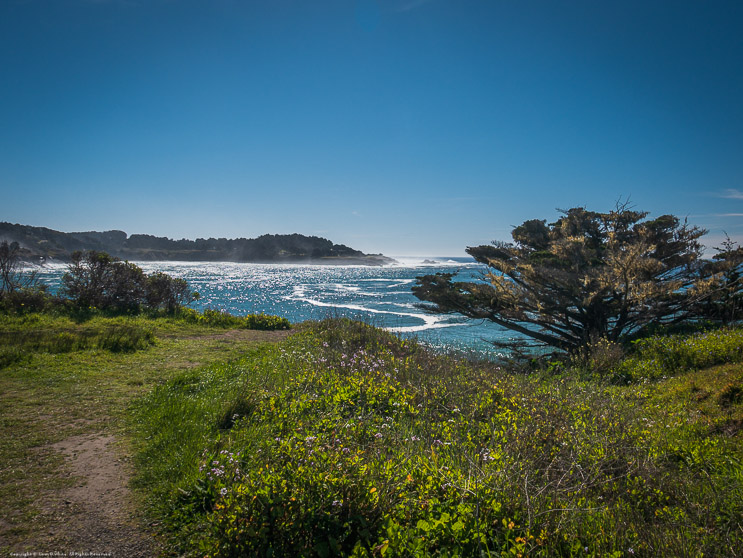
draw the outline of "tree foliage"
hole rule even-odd
[[[30,271],[25,269],[21,258],[21,249],[18,242],[12,242],[2,241],[0,244],[0,297],[6,295],[10,295],[19,290],[35,287],[37,278],[37,274],[35,270]]]
[[[575,207],[564,211],[556,222],[547,224],[545,220],[529,220],[512,230],[513,242],[466,248],[467,252],[489,269],[481,282],[455,281],[454,274],[441,273],[419,277],[413,291],[428,310],[437,313],[458,313],[474,318],[486,319],[523,335],[539,344],[572,352],[599,340],[621,341],[652,324],[670,323],[689,318],[695,311],[695,303],[708,296],[710,284],[700,284],[701,250],[699,238],[707,232],[668,214],[647,220],[648,212],[634,211],[622,204],[606,214]]]
[[[188,304],[197,298],[197,293],[191,292],[185,280],[173,278],[161,272],[157,272],[149,276],[140,268],[134,264],[115,258],[104,252],[91,251],[85,252],[72,253],[72,261],[62,279],[62,293],[70,299],[78,308],[94,308],[121,313],[137,313],[143,308],[154,310],[163,309],[171,313],[183,305]]]
[[[163,309],[169,312],[173,312],[180,307],[188,304],[198,298],[198,293],[191,292],[186,281],[180,278],[174,278],[162,272],[157,272],[148,276],[145,283],[145,297],[147,305],[153,309]]]
[[[698,291],[702,292],[695,306],[695,311],[703,318],[720,322],[724,324],[730,324],[738,322],[743,318],[743,248],[727,237],[722,246],[716,249],[718,253],[701,269]]]

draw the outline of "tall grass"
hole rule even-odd
[[[205,326],[227,328],[240,328],[260,330],[279,330],[290,329],[290,322],[285,318],[261,313],[259,314],[250,314],[246,316],[234,316],[226,312],[212,309],[206,309],[201,313],[195,310],[188,308],[181,308],[176,314],[177,318],[186,322]]]
[[[92,321],[83,325],[77,324],[69,319],[40,314],[30,314],[20,317],[4,317],[0,322],[0,369],[17,362],[29,359],[33,353],[47,353],[58,354],[97,348],[113,352],[132,352],[145,349],[156,342],[153,328],[141,322],[131,322],[124,319],[101,321]]]
[[[137,405],[134,415],[141,444],[139,483],[151,493],[153,509],[164,521],[174,554],[208,556],[443,556],[528,555],[536,556],[731,555],[743,553],[743,477],[740,445],[699,426],[683,415],[684,405],[659,404],[659,394],[646,385],[621,387],[560,377],[512,375],[491,363],[474,363],[433,355],[414,343],[348,320],[327,320],[303,330],[280,345],[256,351],[235,363],[192,371],[159,388]],[[726,405],[724,413],[740,413],[737,391],[720,387]]]
[[[625,381],[636,381],[671,376],[688,371],[725,363],[734,363],[743,361],[743,328],[725,328],[706,332],[685,335],[655,336],[639,340],[634,343],[634,351],[615,368],[616,378]]]

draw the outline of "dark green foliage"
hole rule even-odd
[[[21,347],[15,346],[2,346],[0,349],[0,370],[17,363],[26,361],[30,359],[30,354]]]
[[[32,287],[17,289],[10,293],[0,297],[0,312],[20,314],[24,314],[32,312],[39,312],[59,310],[64,307],[64,301],[58,297],[51,295],[48,291],[46,285],[38,284]]]
[[[123,262],[103,252],[90,251],[85,253],[73,252],[71,264],[62,279],[61,293],[70,299],[78,310],[84,312],[94,309],[118,313],[137,314],[143,309],[172,313],[185,304],[189,304],[198,297],[198,293],[192,293],[184,279],[173,278],[161,272],[148,276],[137,265],[127,262]]]
[[[695,317],[690,304],[706,294],[706,286],[699,284],[700,238],[706,231],[688,226],[669,214],[647,221],[647,213],[630,210],[625,206],[619,206],[614,210],[603,214],[577,207],[563,212],[563,216],[554,223],[537,220],[527,221],[513,230],[513,244],[495,243],[490,246],[469,247],[466,251],[490,270],[481,282],[455,282],[453,274],[438,274],[419,277],[412,293],[421,300],[429,304],[423,307],[434,313],[459,313],[476,319],[486,319],[517,332],[539,344],[570,352],[576,352],[603,339],[613,342],[624,342],[651,324],[672,323]]]
[[[0,237],[12,239],[34,249],[24,251],[24,259],[53,258],[57,260],[68,260],[75,251],[107,252],[119,258],[131,260],[224,261],[292,262],[319,259],[349,258],[359,262],[379,265],[389,261],[383,257],[367,256],[359,251],[323,238],[298,234],[278,235],[263,235],[254,239],[240,238],[236,239],[216,238],[189,240],[185,239],[177,240],[145,234],[134,234],[129,236],[123,231],[64,233],[45,228],[0,222]]]
[[[245,328],[259,330],[281,330],[290,328],[290,323],[286,318],[260,313],[262,314],[250,314],[245,317]]]
[[[246,393],[238,396],[228,403],[217,423],[220,430],[226,430],[232,428],[240,419],[249,418],[258,407],[260,397],[254,393]]]
[[[285,330],[290,329],[291,325],[289,321],[285,318],[266,314],[250,314],[244,317],[234,316],[226,312],[207,308],[201,313],[195,310],[188,308],[182,308],[177,312],[177,317],[187,322],[202,325],[206,325],[211,327],[230,328],[238,328],[262,330]]]
[[[710,320],[724,324],[730,324],[740,322],[743,318],[743,248],[727,238],[722,247],[717,249],[717,253],[700,271],[700,283],[704,284],[706,288],[696,302],[695,311],[701,319]]]
[[[153,310],[162,309],[170,313],[174,312],[181,307],[190,304],[194,299],[198,298],[198,293],[191,292],[186,281],[180,278],[174,278],[162,272],[156,272],[147,277],[145,284],[145,299],[148,307]]]
[[[144,298],[146,277],[143,271],[137,266],[128,262],[122,262],[103,252],[90,251],[85,253],[74,252],[67,272],[62,279],[62,294],[72,300],[77,307],[82,309],[93,308],[123,313],[137,313]]]

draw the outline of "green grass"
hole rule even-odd
[[[633,355],[623,361],[616,372],[617,376],[629,381],[633,381],[673,376],[684,372],[726,363],[743,362],[743,329],[728,328],[688,335],[666,336],[656,336],[635,341]]]
[[[64,473],[62,457],[49,449],[50,445],[74,435],[94,431],[114,432],[127,445],[130,439],[124,424],[130,403],[176,375],[215,362],[233,361],[256,346],[286,336],[283,332],[218,329],[170,318],[122,317],[117,318],[95,317],[79,323],[67,317],[42,314],[29,314],[21,316],[0,315],[0,461],[0,554],[32,544],[35,533],[45,530],[44,499],[72,481]]]
[[[113,432],[135,454],[137,487],[146,519],[160,527],[168,556],[334,556],[734,556],[743,554],[743,369],[739,328],[683,337],[656,337],[639,343],[627,358],[609,347],[594,370],[574,369],[525,375],[485,363],[434,355],[416,344],[368,326],[344,320],[328,320],[296,328],[295,333],[247,331],[243,322],[230,326],[221,315],[204,320],[94,317],[78,322],[61,316],[0,316],[0,472],[0,551],[18,550],[44,526],[43,501],[68,483],[60,456],[49,450],[50,444],[87,431]]]
[[[214,327],[231,328],[241,328],[257,330],[286,330],[290,329],[290,322],[285,318],[261,313],[259,314],[251,314],[244,316],[234,316],[226,312],[209,309],[205,309],[202,313],[189,308],[180,308],[176,314],[177,319],[190,323]]]
[[[740,364],[709,365],[739,359],[731,349],[740,330],[708,334],[692,350],[669,340],[645,346],[629,359],[630,385],[613,385],[604,378],[588,378],[583,374],[513,374],[490,363],[478,363],[432,355],[420,347],[373,328],[343,320],[330,320],[309,326],[278,345],[259,348],[239,360],[181,373],[136,402],[131,419],[138,447],[138,486],[148,498],[150,512],[160,520],[172,555],[198,556],[484,556],[701,556],[743,555],[743,451],[741,447],[743,368]],[[688,366],[666,368],[667,373],[643,375],[642,360],[658,358],[658,351],[718,353],[693,358]]]

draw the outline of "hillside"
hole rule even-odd
[[[296,262],[336,264],[384,265],[395,261],[382,255],[369,255],[341,244],[336,244],[323,238],[298,234],[282,235],[263,235],[254,239],[240,238],[236,239],[216,238],[189,240],[185,239],[177,240],[144,234],[128,234],[123,231],[114,230],[102,232],[91,231],[66,233],[46,228],[0,222],[0,240],[19,243],[23,251],[23,257],[28,261],[51,260],[68,261],[73,251],[80,250],[94,250],[103,251],[122,259],[136,261],[220,261],[265,263]]]
[[[743,329],[732,328],[679,336],[647,338],[610,363],[598,361],[534,371],[437,355],[416,343],[360,323],[334,319],[307,323],[290,330],[257,332],[210,320],[216,312],[193,324],[182,317],[97,317],[81,322],[59,315],[0,316],[0,492],[5,512],[0,523],[0,553],[85,552],[137,557],[162,556],[350,556],[374,558],[400,556],[532,556],[536,557],[743,556]]]

